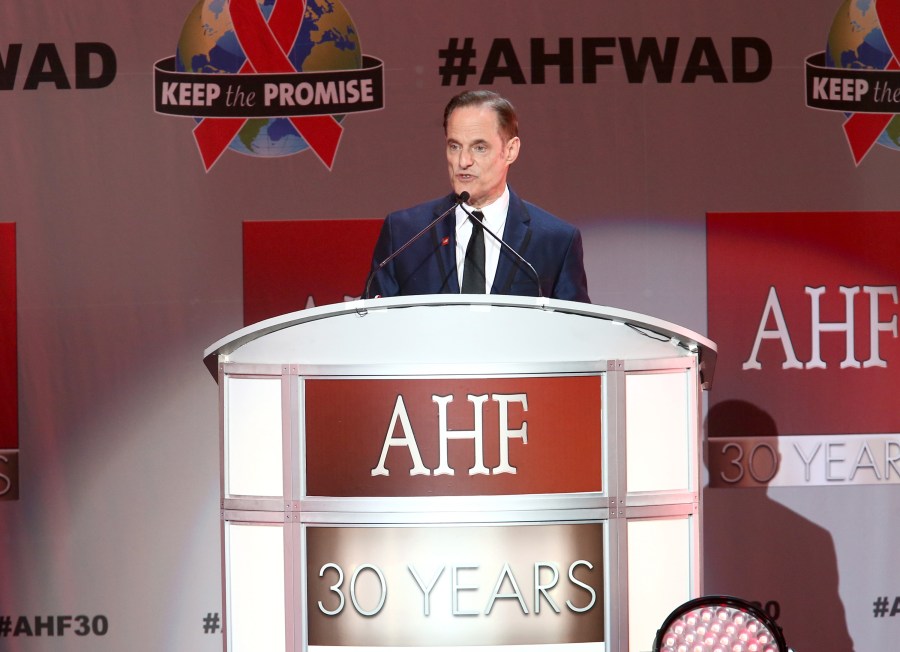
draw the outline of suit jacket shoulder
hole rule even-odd
[[[542,296],[590,303],[583,263],[583,246],[580,231],[575,227],[533,203],[525,201],[511,190],[509,210],[503,236],[504,241],[521,254],[535,269],[539,277]],[[501,255],[493,292],[502,294],[536,295],[534,275],[511,254]]]

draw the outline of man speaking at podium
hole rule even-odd
[[[581,236],[578,229],[514,194],[507,185],[507,173],[520,152],[517,115],[511,103],[493,91],[478,90],[461,93],[450,100],[444,112],[446,155],[453,194],[387,216],[375,247],[372,266],[364,297],[447,293],[524,295],[589,302]]]

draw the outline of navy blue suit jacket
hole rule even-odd
[[[511,191],[509,209],[502,238],[535,268],[540,279],[543,296],[590,303],[583,263],[583,247],[579,230],[535,205],[524,201]],[[368,296],[386,296],[460,293],[456,267],[455,216],[452,212],[375,275]],[[454,205],[455,194],[390,214],[385,220],[374,250],[372,270],[436,218]],[[491,294],[538,296],[536,282],[531,271],[502,247]]]

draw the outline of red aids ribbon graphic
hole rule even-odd
[[[870,150],[895,114],[865,113],[857,113],[852,115],[844,122],[843,127],[857,166]],[[876,0],[875,6],[882,32],[893,54],[885,70],[900,70],[900,62],[896,56],[900,51],[900,0]]]
[[[235,33],[247,59],[240,70],[239,74],[266,73],[290,73],[297,72],[287,56],[297,36],[305,10],[305,0],[277,0],[267,23],[262,14],[256,0],[230,0],[230,12]],[[314,152],[327,167],[331,170],[343,128],[332,116],[289,117],[292,124]],[[206,118],[195,127],[193,133],[207,171],[211,168],[246,122],[247,118]]]

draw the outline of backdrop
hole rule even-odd
[[[509,176],[513,190],[581,228],[593,303],[646,313],[700,332],[718,342],[721,355],[708,405],[704,575],[706,592],[729,592],[761,603],[780,623],[795,650],[883,652],[900,641],[900,570],[896,564],[900,471],[897,313],[900,143],[897,0],[538,1],[266,0],[189,0],[136,2],[5,2],[0,12],[0,534],[0,648],[12,650],[219,650],[221,645],[217,387],[201,360],[204,347],[246,324],[273,314],[359,296],[379,219],[389,212],[448,192],[440,114],[449,97],[463,88],[494,88],[519,108],[523,149]]]

